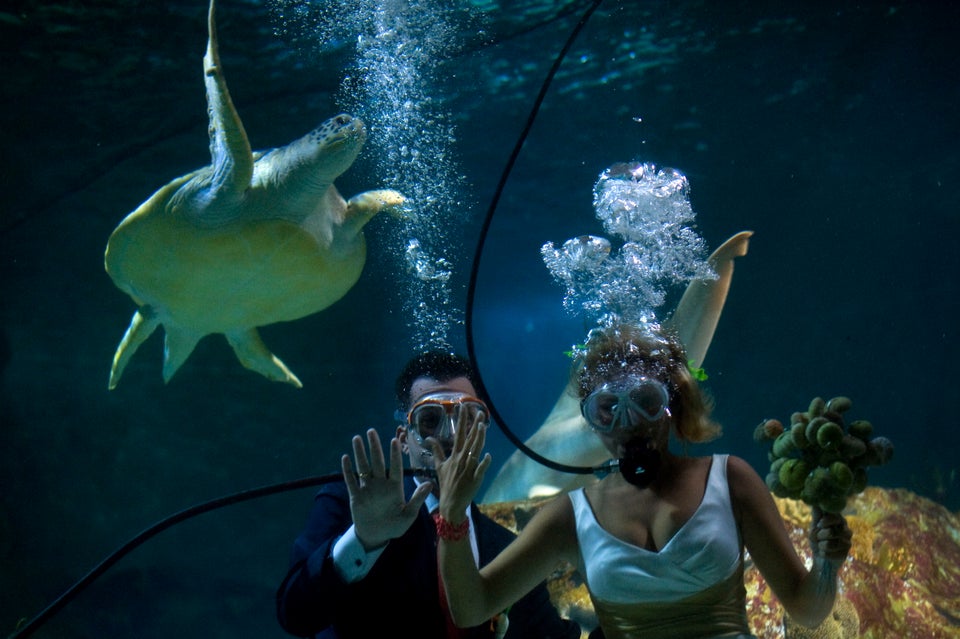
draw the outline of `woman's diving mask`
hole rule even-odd
[[[606,384],[595,390],[581,402],[581,414],[594,431],[609,434],[617,430],[628,432],[659,421],[665,416],[670,416],[668,390],[660,380],[644,377],[630,377],[619,381]],[[626,444],[623,457],[611,463],[611,468],[616,467],[628,483],[643,488],[651,484],[657,476],[661,463],[660,452],[650,446],[648,437],[642,436],[630,439]]]
[[[632,377],[606,384],[596,389],[581,402],[581,414],[595,432],[610,433],[617,429],[629,429],[638,427],[645,423],[655,423],[669,413],[669,394],[665,385],[657,379],[643,377]]]

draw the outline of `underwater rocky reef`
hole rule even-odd
[[[941,505],[906,490],[869,487],[848,501],[844,513],[853,532],[853,545],[850,556],[840,573],[840,593],[832,615],[817,629],[808,629],[791,623],[773,592],[747,557],[745,576],[748,615],[752,632],[760,639],[846,639],[856,637],[867,639],[907,638],[944,639],[960,637],[960,518],[960,514],[951,512]],[[563,615],[580,622],[585,634],[597,624],[586,587],[571,567],[553,576],[548,583],[552,598]],[[807,537],[810,521],[810,507],[800,501],[774,497],[798,552],[809,563],[811,559]],[[545,500],[482,505],[485,512],[512,529],[522,528]]]

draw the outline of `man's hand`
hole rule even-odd
[[[341,461],[344,479],[349,493],[351,513],[357,537],[367,550],[373,550],[402,535],[410,526],[433,487],[429,481],[420,484],[408,503],[404,496],[401,446],[398,438],[392,438],[390,446],[390,468],[392,472],[388,474],[379,435],[373,428],[366,432],[370,451],[369,459],[360,435],[353,437],[352,444],[357,471],[355,475],[349,456],[343,455]]]

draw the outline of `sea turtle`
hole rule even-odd
[[[666,324],[677,333],[686,350],[692,366],[699,367],[705,357],[723,308],[732,279],[735,258],[746,255],[752,231],[743,231],[729,238],[710,256],[709,261],[717,275],[716,279],[694,280],[689,284],[676,309]],[[595,466],[609,458],[609,453],[583,420],[574,390],[568,386],[561,394],[551,412],[541,426],[525,443],[533,450],[548,458],[570,465]],[[494,479],[482,499],[488,503],[517,500],[547,495],[569,490],[583,483],[585,475],[573,475],[550,469],[530,459],[518,450],[512,454]]]
[[[120,223],[108,240],[104,266],[116,285],[131,296],[139,307],[114,356],[108,387],[115,388],[129,359],[160,323],[166,332],[163,377],[168,382],[205,334],[223,333],[243,365],[271,379],[301,387],[300,381],[261,341],[256,326],[300,318],[326,308],[342,297],[358,281],[367,253],[362,228],[381,209],[400,215],[405,197],[393,190],[365,191],[346,202],[332,183],[355,161],[365,139],[365,126],[359,119],[343,114],[333,117],[312,132],[282,148],[254,154],[228,91],[219,60],[213,0],[208,11],[208,44],[203,64],[209,115],[211,165],[178,178],[158,190]]]

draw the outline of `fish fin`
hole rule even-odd
[[[746,255],[752,231],[743,231],[731,237],[713,252],[707,261],[717,274],[716,279],[701,279],[690,282],[675,311],[665,324],[677,333],[680,341],[684,346],[692,366],[697,367],[701,366],[713,337],[732,281],[735,258]]]
[[[710,256],[709,261],[718,278],[697,280],[690,283],[671,319],[666,324],[676,331],[694,366],[701,365],[713,336],[732,280],[734,258],[746,255],[752,231],[743,231],[730,238]],[[572,389],[568,387],[562,393],[551,412],[537,431],[525,442],[529,447],[548,458],[574,465],[594,466],[610,455],[599,440],[589,429],[580,415],[579,404]],[[530,498],[535,493],[568,491],[585,481],[584,476],[571,476],[544,467],[528,458],[519,451],[515,451],[500,470],[482,498],[487,503]]]
[[[579,401],[573,389],[568,386],[561,394],[551,412],[538,430],[525,442],[527,446],[549,459],[567,464],[595,466],[611,456],[600,440],[590,429],[580,414]],[[544,467],[530,459],[521,451],[517,450],[512,453],[485,492],[483,498],[484,504],[525,499],[568,491],[582,484],[592,476],[570,474]]]

